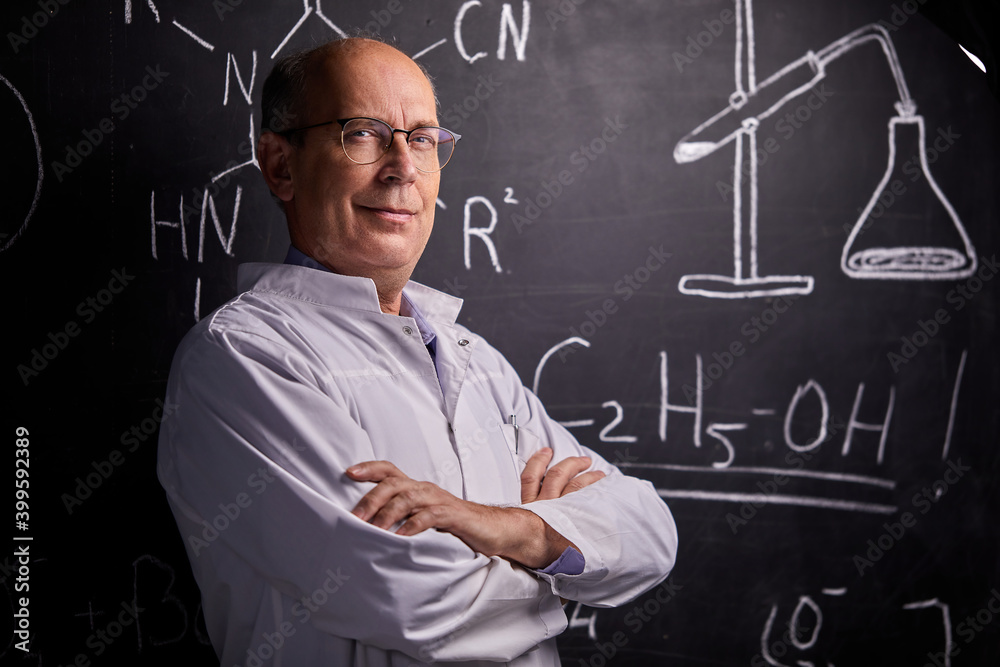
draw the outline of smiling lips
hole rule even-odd
[[[381,218],[390,221],[400,223],[408,222],[414,218],[417,212],[406,209],[400,208],[373,206],[365,206],[365,208],[374,213]]]

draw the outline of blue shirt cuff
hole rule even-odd
[[[580,575],[584,570],[585,564],[585,560],[582,554],[573,547],[567,547],[561,555],[555,561],[545,568],[538,571],[544,574],[551,575],[559,574],[572,575]]]

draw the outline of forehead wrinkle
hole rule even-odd
[[[304,107],[317,114],[316,108],[332,97],[334,118],[370,117],[382,120],[395,127],[395,119],[406,119],[411,113],[419,113],[422,117],[418,122],[406,123],[408,129],[426,125],[437,126],[436,105],[432,86],[423,71],[407,56],[393,47],[377,42],[361,40],[341,44],[329,49],[309,67]],[[429,109],[433,115],[423,118],[424,109]],[[373,76],[365,76],[369,71]]]

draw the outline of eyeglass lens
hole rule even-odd
[[[360,118],[351,120],[343,126],[343,144],[345,152],[351,160],[360,164],[370,164],[380,159],[387,151],[392,140],[392,128],[384,122],[372,119]],[[416,168],[425,172],[436,172],[443,168],[450,159],[454,149],[455,137],[447,130],[437,127],[420,127],[410,133],[408,139],[410,153]]]

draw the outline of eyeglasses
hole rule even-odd
[[[278,132],[282,137],[297,132],[338,123],[342,128],[341,142],[346,155],[353,162],[364,165],[376,162],[388,152],[397,132],[405,135],[414,165],[419,170],[426,173],[433,173],[441,170],[449,161],[453,154],[455,144],[462,136],[441,127],[431,126],[418,127],[412,130],[397,129],[378,119],[363,117],[359,117],[325,122]]]

